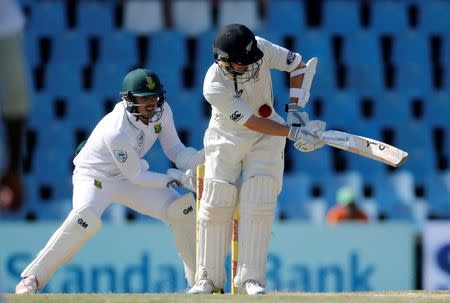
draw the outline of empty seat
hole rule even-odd
[[[324,120],[326,121],[328,128],[339,128],[343,129],[361,119],[359,115],[359,100],[356,93],[353,91],[350,90],[346,91],[342,91],[328,92],[324,99]]]
[[[449,91],[443,91],[435,91],[430,95],[427,98],[425,106],[425,118],[428,123],[435,126],[442,125],[448,125],[450,114],[450,95]]]
[[[101,36],[100,41],[99,61],[103,61],[105,62],[112,61],[129,66],[136,64],[138,56],[136,37],[134,33],[124,30],[119,30],[117,31],[113,31],[106,35]]]
[[[411,172],[405,171],[397,171],[399,172],[394,172],[388,175],[384,178],[380,178],[374,179],[374,195],[379,204],[379,208],[381,212],[388,212],[390,208],[401,203],[406,204],[411,204],[411,202],[414,198],[414,177]]]
[[[161,70],[165,69],[169,70],[173,73],[181,74],[181,69],[186,62],[186,52],[187,54],[185,39],[184,35],[179,30],[162,30],[152,33],[150,45],[147,55],[147,66],[150,66],[154,70]]]
[[[291,0],[280,0],[276,1],[268,1],[267,12],[267,18],[265,22],[265,26],[266,30],[271,30],[293,35],[304,32],[305,30],[305,9],[303,1]]]
[[[118,96],[123,80],[125,76],[129,71],[129,67],[122,64],[114,61],[108,62],[98,62],[95,68],[93,78],[93,90],[94,90],[100,93],[104,96]]]
[[[197,127],[196,124],[203,119],[202,116],[202,103],[203,97],[201,92],[195,91],[190,91],[182,90],[184,91],[177,92],[174,97],[167,100],[171,106],[176,127],[185,128]]]
[[[306,153],[300,152],[293,147],[292,142],[288,141],[287,144],[287,152],[289,152],[292,160],[293,166],[293,173],[301,173],[308,174],[314,180],[320,179],[330,173],[332,168],[331,161],[331,147],[326,146],[317,150],[313,152]]]
[[[297,219],[301,217],[302,209],[302,204],[308,203],[311,197],[311,182],[307,174],[292,174],[286,175],[283,179],[283,186],[281,191],[278,197],[277,210],[278,217],[289,219]]]
[[[44,1],[33,1],[31,9],[31,13],[28,19],[28,23],[27,27],[36,31],[37,34],[42,35],[51,35],[65,31],[67,26],[66,21],[66,10],[64,1],[54,1],[46,0]]]
[[[213,47],[215,32],[211,30],[202,33],[196,36],[197,39],[196,42],[197,47],[196,47],[195,68],[196,70],[195,75],[195,79],[194,88],[198,90],[202,91],[203,85],[204,77],[209,67],[214,63],[213,52]]]
[[[408,97],[404,92],[394,91],[385,91],[379,92],[376,96],[374,110],[374,120],[382,122],[383,125],[396,127],[400,127],[404,124],[411,119],[410,112]]]
[[[84,35],[77,31],[64,31],[66,32],[59,33],[55,35],[52,44],[52,51],[51,62],[59,64],[60,63],[67,63],[71,64],[75,67],[79,68],[83,66],[88,63],[89,59],[89,50],[87,40]]]
[[[105,35],[114,30],[114,17],[115,1],[81,1],[78,3],[77,18],[77,30],[87,35]]]
[[[68,62],[61,62],[57,63],[48,63],[45,75],[46,84],[45,89],[52,94],[71,95],[75,94],[82,90],[83,87],[82,83],[81,68],[74,66]]]
[[[330,33],[339,33],[352,34],[359,30],[360,26],[359,17],[359,1],[337,0],[328,0],[324,2],[323,11],[323,20],[322,22],[324,30]]]
[[[36,31],[30,30],[28,30],[24,32],[23,40],[24,54],[27,62],[30,68],[30,70],[34,68],[39,64],[41,63],[40,53],[38,43],[38,35]]]
[[[426,180],[427,199],[429,203],[430,207],[430,214],[440,217],[450,217],[450,175],[449,171],[444,173],[438,173],[430,175]]]
[[[258,15],[257,2],[252,0],[221,0],[219,3],[218,19],[218,23],[219,27],[229,24],[236,23],[246,24],[245,25],[252,30],[256,30],[260,25],[260,21]]]
[[[379,0],[370,2],[371,8],[371,29],[375,32],[382,34],[393,33],[402,33],[408,29],[408,23],[406,6],[404,1],[384,0]]]
[[[302,56],[304,61],[306,62],[313,57],[318,57],[318,61],[316,73],[313,81],[311,94],[314,94],[314,91],[319,92],[327,92],[336,88],[335,73],[334,66],[335,64],[332,53],[332,47],[329,36],[324,31],[312,29],[296,35],[295,48],[293,51],[300,53]]]
[[[428,1],[417,1],[419,8],[420,13],[419,16],[419,24],[420,30],[432,33],[445,34],[450,31],[450,18],[448,18],[448,13],[450,10],[450,1],[430,0]]]
[[[148,1],[134,0],[130,0],[125,2],[124,7],[124,25],[126,29],[135,32],[139,34],[144,34],[151,33],[158,30],[162,29],[164,24],[163,15],[163,9],[161,1]]]
[[[213,24],[212,15],[212,6],[211,1],[207,0],[197,1],[199,0],[174,0],[172,5],[173,9],[173,18],[174,24],[176,29],[183,32],[188,35],[197,35],[212,28]]]
[[[383,90],[384,90],[383,77],[383,65],[381,61],[381,50],[378,37],[371,32],[367,31],[357,31],[345,37],[343,45],[343,61],[346,65],[348,73],[348,87],[364,95],[373,95]]]

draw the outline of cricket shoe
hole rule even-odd
[[[262,284],[255,280],[247,280],[244,284],[245,289],[247,294],[250,295],[263,295],[266,293],[265,289],[262,285]]]
[[[194,286],[188,291],[188,294],[212,294],[215,290],[215,288],[213,284],[210,280],[201,280],[197,282],[196,282]]]
[[[28,277],[23,277],[22,279],[17,285],[15,289],[15,293],[18,294],[33,294],[37,292],[38,288],[38,282],[36,278],[36,276],[32,275]]]

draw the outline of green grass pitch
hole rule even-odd
[[[48,294],[26,295],[18,295],[4,294],[0,302],[5,303],[36,303],[40,302],[53,303],[59,302],[70,303],[147,303],[159,302],[164,303],[203,303],[254,302],[263,303],[267,302],[294,303],[323,303],[400,303],[421,302],[425,303],[442,302],[450,302],[450,291],[402,291],[400,292],[372,292],[338,293],[272,293],[262,296],[252,297],[244,295],[232,295],[228,294],[222,295],[197,295],[175,294]]]

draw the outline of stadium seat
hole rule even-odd
[[[52,51],[51,62],[56,64],[63,63],[68,63],[74,66],[74,68],[81,68],[89,62],[89,50],[87,40],[85,36],[78,31],[64,31],[66,32],[59,33],[54,36],[52,44]]]
[[[448,125],[448,120],[450,116],[450,94],[449,90],[443,90],[439,91],[434,91],[431,95],[427,96],[425,108],[425,114],[424,118],[429,125],[431,126]]]
[[[349,171],[342,173],[333,173],[325,183],[325,199],[327,203],[328,208],[336,204],[337,199],[336,195],[339,189],[345,186],[350,188],[353,192],[355,198],[358,202],[362,197],[363,183],[363,175],[356,171]]]
[[[360,198],[358,202],[358,204],[368,217],[369,221],[377,221],[378,219],[379,214],[378,207],[378,203],[375,199],[371,198]]]
[[[280,0],[276,1],[268,1],[267,12],[267,18],[265,22],[265,26],[266,30],[278,31],[285,34],[296,35],[305,31],[305,11],[304,2],[295,0]]]
[[[76,94],[81,91],[83,86],[82,83],[81,72],[82,72],[80,67],[73,66],[70,62],[61,62],[57,63],[48,63],[45,75],[46,82],[45,90],[55,95],[72,95]]]
[[[359,109],[359,100],[355,91],[347,90],[346,90],[332,92],[332,91],[325,95],[324,104],[324,120],[327,124],[327,128],[337,129],[335,128],[345,129],[356,121],[360,120]]]
[[[219,1],[218,22],[219,27],[223,27],[225,25],[235,23],[240,23],[245,25],[252,30],[256,30],[260,25],[260,21],[258,15],[257,6],[257,2],[252,0],[223,0]]]
[[[448,18],[448,13],[450,10],[450,1],[432,0],[428,1],[417,1],[419,8],[420,13],[419,16],[419,26],[420,30],[425,31],[429,33],[436,34],[446,34],[450,32],[450,18]]]
[[[125,29],[129,30],[138,34],[147,34],[162,29],[164,25],[163,14],[163,9],[161,1],[148,1],[134,0],[130,0],[125,2],[124,7],[124,23]]]
[[[281,191],[278,197],[277,208],[277,217],[289,219],[299,219],[301,215],[302,204],[308,203],[311,198],[311,182],[307,174],[292,174],[284,176],[283,181],[283,186]]]
[[[300,53],[302,56],[304,61],[306,62],[313,57],[318,57],[318,61],[316,73],[312,85],[312,95],[315,92],[327,92],[336,88],[335,73],[334,66],[335,64],[332,53],[332,47],[329,36],[322,30],[311,29],[296,36],[295,44],[295,48],[293,51]]]
[[[400,33],[405,32],[408,28],[408,23],[406,6],[404,1],[384,0],[379,0],[370,2],[371,8],[371,29],[375,32],[381,34],[385,34]]]
[[[450,174],[448,171],[443,173],[436,173],[429,176],[426,180],[427,199],[429,203],[430,207],[430,214],[440,217],[444,217],[449,218],[450,216]]]
[[[441,61],[440,63],[445,67],[446,67],[450,66],[450,31],[444,35],[441,37],[443,37],[441,49]],[[450,89],[450,76],[447,72],[446,77],[447,76],[446,80],[448,81],[446,87]],[[450,69],[446,68],[447,71]]]
[[[130,70],[130,68],[119,62],[111,61],[106,62],[104,61],[96,64],[93,77],[93,90],[100,93],[104,96],[118,96],[123,80],[125,76]]]
[[[395,127],[400,127],[404,124],[411,119],[408,96],[405,92],[397,91],[381,91],[376,95],[374,111],[374,120],[382,123],[383,125]]]
[[[99,61],[107,62],[111,61],[122,64],[127,66],[131,66],[135,65],[138,57],[136,37],[134,33],[124,30],[116,30],[118,31],[113,31],[106,35],[101,36],[100,41]]]
[[[187,52],[185,42],[185,37],[183,33],[177,30],[162,30],[154,32],[151,36],[151,39],[146,58],[146,65],[152,67],[153,70],[168,70],[181,76],[181,69],[187,62],[186,54]]]
[[[213,52],[213,46],[215,34],[214,30],[208,30],[196,36],[196,48],[195,67],[196,71],[195,74],[195,78],[194,89],[202,91],[203,85],[204,77],[209,67],[214,63]]]
[[[33,1],[31,8],[31,13],[28,22],[27,27],[34,30],[37,34],[51,36],[57,33],[63,32],[67,29],[66,12],[65,1],[57,1],[45,0],[43,1]]]
[[[176,127],[187,128],[196,127],[196,124],[203,119],[202,114],[202,103],[203,97],[201,92],[195,91],[189,91],[183,90],[176,93],[174,97],[167,100],[170,105],[172,109],[174,119]]]
[[[30,30],[28,30],[24,32],[24,53],[28,64],[30,68],[31,69],[32,69],[38,66],[41,62],[40,53],[38,43],[38,35],[36,31]]]
[[[77,16],[77,30],[86,35],[95,35],[100,36],[105,35],[114,30],[114,17],[115,1],[100,1],[79,1],[78,5]]]
[[[313,152],[305,153],[300,152],[294,148],[291,141],[287,142],[286,152],[290,153],[291,159],[292,157],[293,171],[295,173],[300,173],[307,174],[315,181],[320,181],[328,175],[331,171],[332,167],[331,162],[331,147],[326,146],[317,150]]]
[[[343,62],[345,63],[348,73],[348,87],[363,95],[372,96],[380,91],[384,90],[383,75],[384,70],[381,58],[381,48],[378,37],[371,32],[361,30],[346,36],[343,45]]]
[[[324,0],[322,25],[324,30],[329,33],[336,33],[347,34],[351,35],[360,29],[359,14],[359,1],[337,0]]]
[[[391,207],[394,205],[405,204],[411,204],[414,198],[414,189],[415,183],[413,174],[407,171],[398,171],[390,174],[385,178],[380,178],[374,179],[374,196],[379,204],[379,208],[381,212],[389,212]]]
[[[176,29],[183,32],[189,36],[195,36],[208,30],[213,27],[212,12],[212,6],[211,1],[185,0],[174,0],[172,5],[173,7],[173,17],[174,25]],[[189,10],[189,14],[185,13]]]

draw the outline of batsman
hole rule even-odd
[[[290,51],[263,38],[254,35],[252,31],[242,24],[230,24],[222,28],[216,35],[213,47],[214,63],[209,68],[204,78],[203,93],[212,108],[212,116],[204,137],[205,163],[204,187],[198,214],[198,255],[195,284],[188,292],[192,294],[209,294],[225,285],[225,258],[231,239],[233,212],[239,201],[240,214],[238,268],[234,282],[241,292],[251,295],[257,295],[266,293],[266,263],[270,237],[277,197],[281,190],[284,167],[284,150],[287,137],[293,141],[296,148],[303,152],[313,151],[323,145],[319,139],[325,128],[325,123],[318,120],[310,121],[306,112],[302,111],[308,100],[310,93],[310,88],[316,69],[317,57],[304,63],[300,54]],[[274,109],[274,100],[270,72],[271,68],[290,73],[290,99],[287,105],[287,123]]]
[[[107,207],[114,201],[165,223],[171,227],[176,247],[184,262],[185,275],[189,286],[193,286],[195,271],[195,212],[184,211],[195,208],[195,199],[191,193],[180,195],[172,186],[182,186],[195,191],[195,169],[199,162],[203,162],[203,151],[198,151],[191,147],[186,147],[180,140],[174,125],[171,107],[165,100],[165,91],[159,78],[153,71],[146,69],[137,69],[130,72],[125,76],[120,94],[122,99],[97,125],[82,148],[74,159],[75,168],[73,174],[73,209],[36,257],[21,273],[22,278],[16,289],[17,294],[34,293],[44,288],[56,270],[71,260],[83,245],[99,231],[102,225],[101,217]],[[142,158],[159,138],[165,154],[179,169],[172,168],[165,174],[150,171],[148,162]]]

